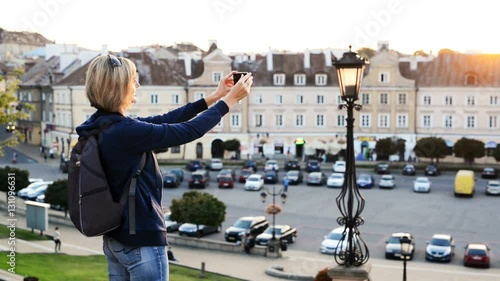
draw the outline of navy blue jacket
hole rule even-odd
[[[163,211],[161,206],[163,181],[156,159],[151,151],[180,145],[188,143],[201,137],[219,123],[221,119],[229,110],[225,102],[220,101],[207,110],[207,105],[204,98],[162,115],[140,118],[129,118],[118,113],[114,113],[98,111],[76,129],[79,136],[85,135],[95,130],[102,131],[98,136],[100,157],[109,184],[116,201],[124,190],[128,190],[131,178],[139,168],[141,158],[144,152],[148,152],[143,172],[137,180],[136,202],[136,235],[130,235],[128,229],[128,203],[124,208],[122,226],[106,234],[124,244],[132,246],[162,246],[167,245],[167,233],[165,225]]]

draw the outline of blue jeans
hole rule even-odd
[[[125,245],[107,236],[103,236],[103,249],[107,259],[109,279],[111,281],[169,281],[169,270],[165,246],[153,246],[135,247]]]

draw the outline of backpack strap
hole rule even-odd
[[[146,158],[146,151],[142,156],[140,164],[140,168],[133,177],[131,181],[128,195],[129,211],[129,234],[131,235],[135,235],[136,233],[136,225],[135,220],[136,222],[135,207],[135,197],[136,193],[137,179],[141,174],[143,169],[144,169]]]

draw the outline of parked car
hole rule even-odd
[[[479,243],[471,243],[466,246],[464,255],[463,264],[465,266],[474,266],[490,268],[490,262],[491,258],[490,249],[487,245]]]
[[[437,167],[437,166],[433,164],[428,164],[430,165],[427,165],[424,172],[426,176],[433,175],[431,176],[436,176],[440,175],[440,171]]]
[[[347,237],[349,232],[350,231],[343,226],[341,226],[336,228],[331,231],[326,235],[321,243],[320,248],[320,252],[323,254],[338,255],[341,251],[345,251],[347,248]],[[358,239],[355,235],[352,240],[356,243]],[[344,239],[343,238],[344,234],[344,230],[346,231]],[[341,240],[343,241],[341,245]]]
[[[191,178],[189,179],[188,186],[190,188],[206,188],[209,184],[209,176],[207,171],[205,170],[197,170],[191,174]]]
[[[69,171],[69,164],[70,160],[69,159],[65,159],[61,161],[59,167],[60,171],[64,173],[68,173]]]
[[[390,167],[388,163],[377,163],[374,169],[374,171],[378,174],[390,174]]]
[[[167,170],[163,173],[170,173],[174,174],[178,176],[180,182],[183,182],[185,174],[184,170],[180,168],[174,168],[172,169]]]
[[[270,184],[274,184],[279,182],[278,175],[278,173],[272,170],[269,170],[264,173],[264,183]]]
[[[370,188],[374,187],[375,183],[374,177],[372,175],[368,174],[360,174],[358,177],[356,182],[359,188]]]
[[[269,223],[265,216],[244,216],[246,217],[241,217],[233,224],[225,230],[225,240],[228,242],[234,242],[241,241],[244,235],[252,234],[257,236],[265,231],[268,227]]]
[[[254,173],[258,170],[258,166],[256,162],[257,161],[251,160],[245,160],[243,166],[244,169],[252,169]]]
[[[168,173],[163,175],[163,187],[177,187],[180,185],[180,181],[179,177],[175,174],[171,173]]]
[[[489,182],[488,180],[487,186],[485,191],[486,195],[500,195],[500,181],[494,181],[490,180]]]
[[[275,160],[267,160],[265,164],[265,166],[264,170],[267,171],[274,171],[278,172],[279,170],[279,165],[277,161]]]
[[[256,190],[258,191],[262,189],[264,185],[264,179],[262,175],[258,174],[251,174],[247,179],[245,183],[245,190]]]
[[[220,170],[216,178],[218,182],[221,177],[230,176],[234,181],[236,178],[236,174],[234,169],[223,169],[221,170]]]
[[[414,192],[424,192],[429,193],[431,190],[431,181],[426,177],[417,177],[415,181],[413,182],[414,184],[414,189],[413,187]]]
[[[379,180],[379,182],[378,184],[379,188],[388,188],[390,189],[395,188],[396,184],[395,183],[395,178],[394,176],[389,174],[390,175],[382,175]]]
[[[219,226],[195,225],[197,224],[188,223],[184,223],[179,226],[178,232],[179,230],[179,235],[184,236],[198,237],[202,237],[209,234],[216,233],[220,232],[222,228],[221,228],[220,224]]]
[[[178,231],[179,228],[181,224],[171,220],[171,212],[169,211],[165,211],[164,214],[165,223],[167,228],[167,231],[168,233]]]
[[[226,175],[225,175],[218,178],[218,187],[221,188],[233,188],[234,186],[234,181],[233,177]]]
[[[190,160],[186,165],[186,169],[189,171],[195,171],[199,169],[203,169],[203,163],[199,160]]]
[[[346,162],[344,161],[339,160],[334,163],[332,167],[333,171],[333,172],[340,173],[345,173],[346,169]]]
[[[54,183],[51,181],[35,181],[31,183],[26,187],[18,191],[16,195],[21,198],[26,199],[30,191],[32,191],[41,186],[50,184]]]
[[[297,160],[290,160],[286,162],[285,167],[284,166],[285,171],[296,170],[301,170],[301,166],[299,161]]]
[[[253,169],[242,169],[240,172],[239,178],[239,182],[242,183],[246,182],[247,178],[252,174],[253,174]]]
[[[309,185],[317,185],[321,186],[325,184],[326,184],[327,180],[325,173],[321,172],[313,172],[309,173],[306,179],[306,184]]]
[[[436,234],[432,236],[431,242],[427,242],[426,254],[425,256],[426,260],[437,261],[444,261],[448,262],[452,260],[455,252],[455,242],[452,236],[447,234]]]
[[[405,236],[411,241],[410,244],[410,255],[406,258],[410,260],[413,259],[415,248],[415,240],[411,233],[405,232],[399,232],[397,233],[393,233],[390,238],[386,241],[385,258],[388,259],[400,259],[402,258],[401,253],[401,244],[400,239]]]
[[[481,177],[481,178],[496,179],[498,177],[498,173],[497,169],[496,169],[492,167],[485,167],[482,172]]]
[[[286,176],[289,180],[289,184],[299,184],[303,182],[303,175],[302,171],[296,170],[291,170],[286,173]]]
[[[36,201],[37,197],[45,194],[48,188],[51,183],[44,183],[40,185],[39,185],[36,187],[27,191],[25,198],[25,199],[33,201]]]
[[[327,187],[338,188],[338,187],[342,187],[344,183],[345,175],[344,173],[333,173],[328,177],[327,182]]]
[[[206,169],[213,171],[219,171],[223,169],[223,163],[221,159],[218,158],[214,158],[209,160],[208,161],[206,165]]]
[[[275,238],[281,241],[285,241],[289,244],[295,243],[297,236],[297,229],[292,227],[289,225],[275,225],[274,227],[270,226],[262,233],[257,236],[255,242],[258,245],[263,245],[263,246],[267,245],[272,238],[274,230],[274,233]]]
[[[402,169],[402,174],[404,175],[408,175],[412,176],[416,175],[416,170],[414,165],[410,164],[405,164]]]
[[[306,166],[305,170],[309,173],[312,172],[320,172],[321,170],[320,162],[317,160],[308,160]]]

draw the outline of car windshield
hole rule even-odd
[[[333,240],[341,240],[343,235],[341,234],[343,233],[334,232],[330,232],[332,233],[329,233],[327,237],[326,238],[326,239]]]
[[[469,249],[468,254],[468,255],[475,256],[486,256],[486,252],[485,250],[477,249]]]
[[[432,239],[431,244],[437,246],[450,246],[450,241],[446,239],[437,238],[433,238],[435,239]]]
[[[330,178],[335,179],[343,179],[344,177],[344,175],[340,174],[332,174],[330,177]]]
[[[219,181],[224,182],[228,182],[232,181],[232,177],[223,176],[225,177],[221,177],[219,180]]]
[[[249,181],[259,181],[259,178],[257,177],[250,177],[246,180]]]
[[[251,221],[247,220],[237,220],[233,226],[239,228],[241,228],[246,229],[250,227]]]
[[[281,233],[281,228],[277,228],[269,227],[265,230],[265,233],[272,234],[273,232],[273,228],[275,231],[275,235],[280,235]]]
[[[393,180],[392,176],[388,175],[385,175],[380,178],[383,180]]]
[[[500,185],[500,183],[498,182],[489,182],[488,186],[489,185],[491,187],[499,187]]]
[[[393,236],[389,239],[388,243],[393,244],[400,244],[400,237],[394,236]]]
[[[426,179],[421,178],[417,178],[416,181],[418,183],[428,183],[428,180]]]
[[[249,171],[242,171],[241,174],[245,176],[247,176],[251,174],[251,172]]]
[[[360,175],[359,178],[361,180],[370,181],[371,179],[369,175]]]
[[[387,164],[379,164],[379,167],[382,168],[388,168],[389,165]]]
[[[492,172],[495,170],[492,168],[484,168],[484,171],[488,172]]]
[[[192,179],[195,180],[200,180],[204,177],[201,175],[192,175]]]
[[[287,174],[287,176],[296,176],[300,173],[297,171],[289,171]]]

